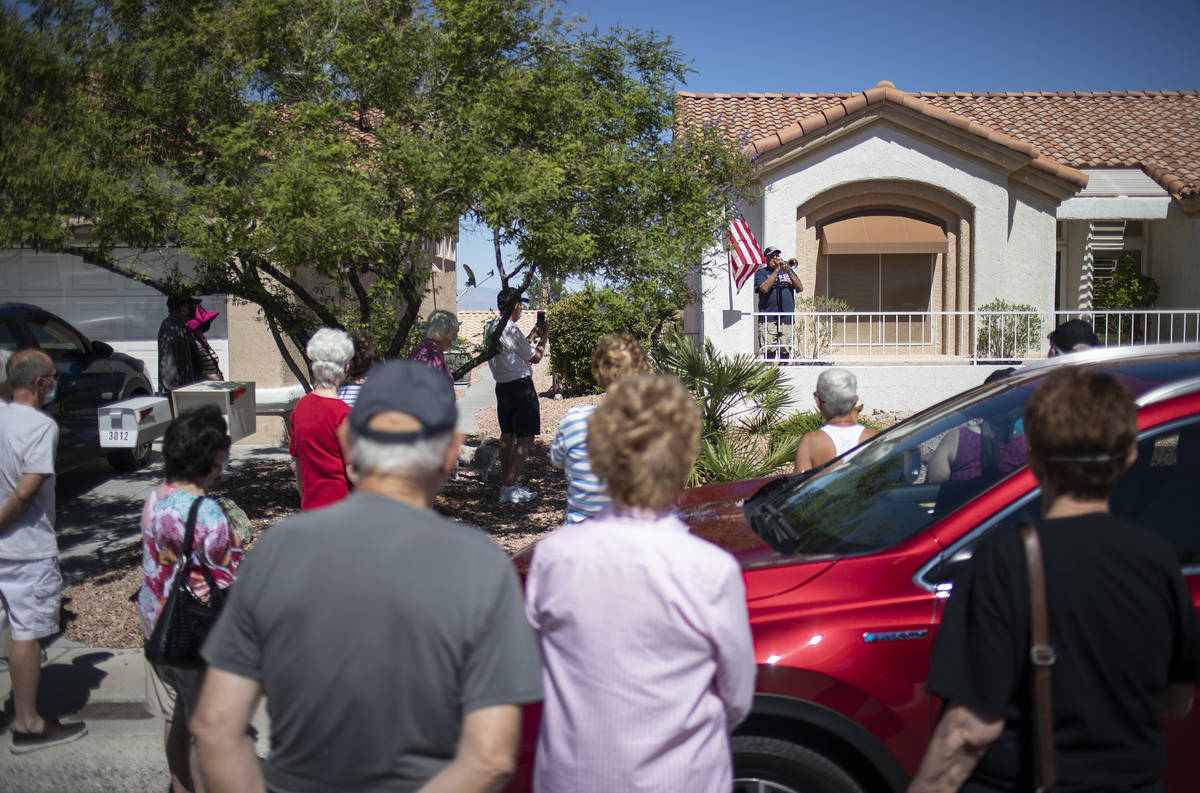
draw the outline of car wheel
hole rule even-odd
[[[734,793],[863,793],[861,786],[839,766],[821,754],[788,741],[758,736],[735,736],[733,740],[734,766]]]
[[[131,449],[118,449],[105,454],[112,467],[120,472],[131,472],[143,468],[149,463],[152,452],[152,442],[149,441]],[[127,395],[122,399],[127,399],[140,396],[148,396],[148,392],[138,391]]]

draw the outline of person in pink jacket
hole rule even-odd
[[[620,790],[703,793],[728,793],[732,786],[731,730],[749,713],[753,694],[755,665],[740,567],[729,553],[691,534],[671,511],[673,500],[686,481],[699,445],[700,419],[695,401],[675,378],[643,374],[613,384],[591,417],[587,442],[595,472],[608,482],[613,503],[595,518],[561,527],[537,543],[527,580],[526,616],[540,635],[545,701],[534,772],[534,793],[596,793]]]

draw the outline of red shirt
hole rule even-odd
[[[340,501],[349,493],[350,485],[345,469],[345,465],[337,435],[338,428],[349,414],[350,408],[343,400],[309,393],[298,402],[290,417],[291,434],[288,451],[296,460],[300,476],[301,490],[301,509],[306,510],[315,509]]]

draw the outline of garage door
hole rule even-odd
[[[117,350],[143,360],[153,385],[157,389],[157,330],[166,313],[164,296],[153,288],[88,264],[74,256],[21,250],[2,250],[0,254],[0,303],[14,302],[31,303],[60,316],[90,339],[106,341]],[[204,295],[205,308],[221,312],[206,337],[216,352],[223,372],[230,373],[226,298],[222,295]],[[176,267],[185,274],[191,270],[192,262],[176,251],[170,249],[151,254],[141,253],[138,258],[137,269],[158,277]],[[118,250],[113,253],[119,259],[133,256],[133,250]]]

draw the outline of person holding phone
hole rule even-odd
[[[540,362],[545,352],[547,329],[543,312],[538,313],[538,322],[528,335],[522,333],[517,325],[527,298],[520,294],[513,306],[511,315],[500,336],[500,352],[488,361],[496,384],[497,411],[501,434],[499,452],[501,467],[501,481],[498,500],[502,503],[525,503],[537,497],[536,492],[518,483],[534,437],[540,433],[540,408],[532,377],[532,364]],[[501,311],[514,300],[517,290],[505,288],[498,294],[497,305]],[[488,326],[487,334],[492,334],[498,319]]]

